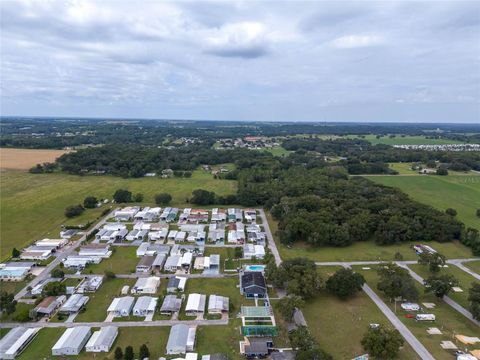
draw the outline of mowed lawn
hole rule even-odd
[[[321,291],[316,298],[306,303],[303,312],[310,330],[318,342],[320,347],[332,355],[334,359],[351,359],[364,353],[361,343],[361,339],[367,330],[370,323],[376,323],[391,326],[390,322],[381,312],[365,293],[361,292],[352,298],[345,301],[340,300],[326,291]],[[406,343],[400,353],[398,359],[419,359],[411,347]],[[323,266],[318,268],[323,280],[325,280],[337,270],[341,267]]]
[[[449,208],[455,209],[458,213],[457,218],[467,226],[476,228],[480,230],[480,219],[476,215],[476,211],[480,206],[480,175],[466,175],[454,176],[450,175],[447,176],[365,176],[375,182],[383,185],[398,188],[409,195],[414,200],[426,204],[443,211]]]
[[[116,274],[126,274],[135,273],[136,267],[141,258],[137,258],[136,253],[137,247],[133,246],[114,246],[112,248],[113,252],[110,258],[104,259],[98,264],[88,265],[86,269],[82,273],[89,274],[103,274],[107,271],[111,271]]]
[[[452,359],[452,354],[440,348],[440,342],[446,340],[454,341],[452,336],[459,334],[470,336],[479,336],[479,331],[478,327],[448,305],[431,294],[425,294],[423,286],[416,282],[415,285],[419,291],[420,296],[419,303],[429,302],[437,304],[434,309],[426,309],[425,312],[436,314],[436,320],[433,322],[419,322],[404,316],[408,313],[401,310],[397,303],[397,316],[437,360],[448,360]],[[378,276],[374,267],[369,270],[364,270],[358,266],[353,268],[358,272],[363,274],[370,287],[382,298],[392,311],[395,311],[394,303],[390,303],[378,289],[377,291]],[[431,327],[436,327],[442,330],[442,335],[429,335],[426,330]],[[457,347],[464,349],[464,345],[457,343]],[[471,351],[474,347],[470,346]]]
[[[476,261],[466,262],[462,264],[478,274],[480,274],[480,259],[479,261]]]
[[[144,193],[144,203],[153,204],[155,194],[163,192],[170,193],[173,197],[172,205],[179,206],[185,206],[188,198],[193,190],[198,188],[214,191],[220,195],[232,194],[236,192],[237,181],[214,179],[210,173],[198,170],[193,173],[192,178],[173,178],[169,179],[151,178],[127,179],[109,176],[77,176],[58,173],[52,174],[32,174],[22,171],[0,171],[1,190],[0,197],[1,206],[0,215],[1,226],[0,233],[2,239],[0,253],[2,260],[9,256],[13,247],[21,248],[33,241],[46,237],[59,237],[58,233],[62,224],[71,223],[83,223],[97,218],[102,210],[87,210],[84,215],[72,221],[67,219],[64,215],[64,209],[69,205],[82,203],[84,198],[89,195],[112,199],[113,193],[120,188],[128,189],[134,193]]]
[[[448,296],[458,303],[462,306],[468,309],[469,305],[468,297],[469,291],[473,283],[480,283],[479,281],[469,274],[460,269],[454,265],[449,264],[447,268],[442,268],[438,275],[446,274],[453,275],[459,282],[459,286],[464,292],[457,292],[451,291]],[[426,279],[433,274],[428,270],[428,266],[424,265],[415,264],[409,266],[412,270],[425,279]]]
[[[112,301],[116,297],[121,296],[120,294],[121,290],[124,285],[133,286],[135,282],[135,279],[118,279],[105,280],[99,289],[94,293],[88,294],[89,300],[85,307],[85,311],[81,312],[74,320],[76,322],[89,322],[104,321],[107,316],[107,310]]]

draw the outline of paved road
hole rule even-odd
[[[67,245],[56,253],[56,258],[49,264],[45,268],[42,273],[37,276],[21,290],[15,295],[15,300],[19,299],[26,295],[28,287],[33,287],[46,278],[50,277],[50,273],[55,267],[61,263],[62,259],[74,252],[79,245],[85,240],[88,233],[103,226],[106,220],[115,209],[109,213],[102,218],[90,231],[85,231],[85,234],[81,238],[76,241],[72,243]]]
[[[36,327],[49,328],[65,328],[81,326],[98,327],[112,325],[120,327],[153,327],[170,326],[178,324],[205,326],[218,325],[228,325],[228,319],[223,320],[167,320],[145,321],[132,321],[98,322],[77,322],[73,323],[59,322],[49,322],[41,323],[37,322],[21,323],[0,323],[0,328],[13,328],[17,327],[28,328]]]
[[[260,216],[262,219],[262,225],[264,228],[265,232],[268,242],[268,246],[270,250],[274,256],[277,266],[281,264],[282,261],[271,232],[267,218],[263,209],[259,209]]]
[[[378,265],[378,264],[392,262],[385,259],[385,261],[348,261],[344,262],[340,261],[324,262],[316,262],[315,264],[318,266],[345,266],[343,265],[351,266],[355,266],[355,265],[359,266]],[[459,259],[450,259],[445,262],[448,264],[452,264],[457,266],[465,262],[475,261],[480,260],[479,258],[463,258]],[[407,260],[403,261],[392,261],[400,265],[405,265],[418,264],[418,260]],[[477,278],[479,275],[472,272]],[[471,272],[469,268],[467,272]]]
[[[375,292],[366,284],[364,284],[363,289],[364,291],[372,300],[393,325],[401,334],[419,356],[423,360],[436,360],[429,352],[418,340],[410,331],[398,318]]]
[[[460,261],[455,261],[451,262],[448,262],[456,266],[465,272],[466,272],[478,280],[480,280],[480,275],[463,265],[464,264]]]
[[[156,274],[152,275],[150,273],[146,274],[115,274],[116,278],[133,279],[150,277],[151,276],[156,276],[162,278],[169,278],[173,276],[180,276],[188,278],[218,278],[233,277],[233,276],[237,277],[238,275],[237,273],[231,274],[226,274],[222,273],[218,274],[205,274],[201,273],[195,274],[178,274],[174,273],[168,274]],[[87,276],[83,274],[66,274],[64,278],[73,278],[82,279]],[[100,275],[102,274],[97,274]]]
[[[467,318],[476,325],[480,327],[480,322],[474,319],[472,315],[469,311],[453,300],[447,296],[444,296],[443,301]],[[407,266],[403,264],[399,264],[399,265],[408,270],[413,279],[415,279],[415,280],[423,285],[424,283],[424,279]]]

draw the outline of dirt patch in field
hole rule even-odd
[[[66,150],[56,150],[24,149],[4,148],[0,148],[0,169],[27,170],[39,163],[52,162],[61,155],[70,151]]]

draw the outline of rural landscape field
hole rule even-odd
[[[283,1],[12,0],[1,1],[0,186],[0,360],[480,360],[480,1],[461,0],[317,1]]]

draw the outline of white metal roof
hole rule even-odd
[[[77,326],[79,327],[68,328],[62,335],[52,348],[52,350],[56,350],[66,348],[78,348],[86,337],[87,337],[90,331],[90,327],[84,326]]]
[[[206,295],[203,294],[193,293],[189,295],[185,311],[194,311],[199,312],[199,311],[203,312],[205,308],[206,299]]]

